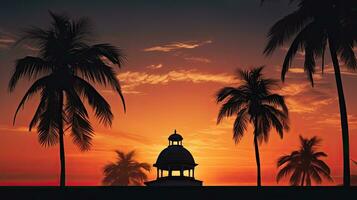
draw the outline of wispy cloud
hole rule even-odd
[[[348,69],[348,68],[344,66],[339,70],[341,70],[341,74],[344,75],[353,76],[357,76],[357,73],[353,71]],[[333,67],[332,63],[331,63],[327,65],[326,64],[324,71],[324,73],[329,74],[333,74],[335,73]]]
[[[227,84],[236,82],[233,76],[224,73],[218,74],[214,74],[201,72],[196,70],[173,70],[168,72],[159,74],[160,73],[136,72],[130,71],[118,74],[118,79],[121,81],[126,92],[139,92],[134,89],[141,85],[165,85],[171,82],[181,82],[204,83],[208,82],[225,83]]]
[[[280,94],[284,95],[285,96],[293,96],[297,95],[301,93],[307,89],[308,85],[307,83],[297,84],[299,83],[288,83],[290,84],[285,84],[284,87],[281,88]]]
[[[199,47],[203,45],[212,43],[212,40],[208,40],[200,42],[198,41],[194,41],[178,42],[174,42],[167,44],[160,45],[147,48],[146,48],[143,50],[149,52],[151,51],[168,52],[180,49],[193,49]]]
[[[305,100],[299,98],[300,100],[295,99],[297,98],[287,98],[286,102],[289,109],[289,112],[302,113],[312,113],[316,111],[318,109],[324,106],[326,106],[334,102],[336,100],[332,98],[317,100],[314,98],[308,97],[308,96],[303,99]]]
[[[13,35],[7,32],[0,30],[0,48],[7,48],[11,46],[11,45],[15,43],[16,40],[15,39]]]
[[[15,126],[13,127],[4,125],[0,125],[0,131],[13,132],[29,132],[29,128],[24,126]]]
[[[25,45],[21,45],[26,49],[32,51],[39,51],[41,50],[37,48],[29,45],[27,44],[23,44]]]
[[[343,75],[348,75],[353,76],[357,75],[357,73],[347,68],[342,61],[340,61],[341,73]],[[327,74],[334,74],[333,64],[331,63],[327,63],[329,64],[325,64],[324,69],[324,73]],[[303,67],[293,67],[289,69],[289,73],[305,73]],[[296,60],[304,60],[305,58],[305,52],[303,51],[298,51],[296,56],[295,57]],[[281,47],[283,48],[279,48],[284,52],[287,52],[289,48],[285,47]],[[321,71],[321,66],[319,65],[315,66]],[[355,55],[357,52],[357,48],[354,48]],[[279,70],[281,70],[280,67]],[[317,75],[317,74],[318,73],[314,74]],[[319,73],[318,77],[320,75]]]
[[[183,59],[190,61],[198,62],[205,63],[211,63],[211,60],[207,58],[201,57],[186,57]]]
[[[340,116],[339,113],[335,113],[333,114],[324,114],[320,115],[317,117],[315,117],[314,123],[321,125],[324,127],[328,126],[336,128],[341,126]],[[355,115],[351,114],[349,114],[348,117],[348,121],[349,129],[353,130],[357,129],[357,118]],[[316,127],[320,127],[322,126],[318,126]]]
[[[157,65],[153,64],[148,66],[145,68],[154,69],[159,69],[163,67],[163,64],[155,64]]]
[[[0,48],[6,49],[12,47],[10,46],[14,45],[17,40],[18,37],[12,33],[1,30],[0,31]],[[39,51],[39,49],[31,46],[28,44],[22,44],[21,47],[28,50],[33,51]]]
[[[143,94],[143,92],[135,90],[133,86],[129,85],[123,85],[121,88],[123,94],[133,94],[137,95],[139,94]],[[107,89],[103,89],[102,91],[101,89],[101,93],[111,95],[118,94],[115,91]]]
[[[342,64],[340,69],[341,71],[342,76],[343,75],[356,76],[357,74],[357,73],[351,70],[347,69],[348,68],[344,66]],[[304,68],[302,67],[293,67],[289,69],[288,73],[299,74],[305,73]],[[324,74],[334,74],[334,70],[332,64],[333,63],[328,63],[330,64],[326,64],[324,68]],[[315,73],[314,78],[316,77],[319,78],[323,78],[321,77],[322,73],[322,70],[321,73]],[[321,66],[317,67],[318,70],[321,70]],[[276,69],[279,70],[281,69]]]
[[[3,45],[8,46],[14,43],[16,41],[10,38],[0,38],[0,44]]]
[[[286,102],[289,108],[289,112],[302,113],[311,113],[315,111],[336,101],[336,97],[332,95],[330,84],[326,83],[319,83],[320,85],[319,89],[315,88],[312,88],[309,82],[304,83],[294,83],[284,84],[279,93],[286,97]]]

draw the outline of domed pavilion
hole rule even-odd
[[[194,175],[196,164],[192,155],[187,149],[183,147],[182,143],[183,137],[175,131],[168,138],[169,142],[169,146],[163,150],[161,152],[158,157],[156,163],[152,165],[157,168],[157,176],[156,180],[145,182],[146,185],[151,186],[202,186],[202,181],[196,180]]]

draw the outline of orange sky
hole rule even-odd
[[[101,185],[102,169],[105,164],[115,159],[114,149],[126,151],[135,149],[138,154],[138,160],[153,164],[161,150],[168,145],[167,137],[176,129],[184,137],[183,145],[190,150],[198,164],[195,175],[205,185],[256,185],[256,168],[251,127],[241,142],[236,145],[232,139],[232,119],[224,120],[222,124],[216,126],[216,119],[219,106],[215,103],[214,96],[215,92],[222,87],[239,84],[233,78],[236,67],[245,68],[265,64],[265,76],[278,79],[280,75],[280,67],[285,49],[281,49],[272,57],[266,58],[261,55],[265,42],[265,31],[255,32],[256,27],[247,27],[240,29],[227,29],[223,31],[180,33],[171,33],[167,37],[164,30],[160,32],[160,39],[153,29],[138,42],[127,33],[103,31],[101,27],[96,26],[96,31],[100,36],[100,40],[121,46],[128,54],[128,61],[118,75],[122,84],[127,104],[127,114],[123,113],[119,97],[106,88],[98,88],[111,105],[115,117],[111,128],[100,126],[95,119],[91,118],[96,132],[92,150],[88,152],[80,152],[71,142],[71,138],[66,137],[65,143],[67,168],[67,184],[72,185]],[[263,185],[275,185],[276,165],[277,158],[298,148],[298,134],[308,137],[316,135],[323,139],[320,149],[328,154],[326,161],[331,168],[335,183],[323,183],[335,185],[341,183],[342,167],[342,158],[341,135],[336,90],[330,60],[324,75],[317,74],[315,88],[311,88],[301,68],[301,54],[294,64],[294,68],[288,74],[286,81],[278,92],[286,96],[290,112],[291,129],[281,141],[276,132],[271,132],[269,143],[260,146]],[[23,81],[12,95],[8,94],[6,88],[13,65],[13,59],[37,52],[25,47],[15,50],[6,46],[14,38],[12,32],[16,29],[9,25],[4,25],[0,30],[0,60],[2,77],[0,91],[1,97],[0,101],[2,115],[0,119],[0,185],[57,185],[59,178],[59,146],[44,148],[39,145],[36,132],[27,132],[27,126],[39,100],[35,98],[28,103],[18,117],[16,125],[12,126],[12,118],[18,102],[28,86],[28,82]],[[357,145],[357,99],[354,87],[357,82],[357,75],[343,70],[343,79],[349,117],[351,158],[357,160],[357,152],[353,147]],[[272,19],[259,25],[263,31],[281,16],[275,14]],[[94,18],[95,25],[103,26],[99,18]],[[351,164],[352,173],[357,174],[357,166]],[[152,170],[149,177],[153,179],[156,175],[156,170]],[[274,8],[265,8],[264,12],[268,13]],[[31,25],[43,25],[47,23],[37,24],[33,21]],[[217,26],[221,26],[219,22],[212,22]],[[229,23],[242,23],[238,20]],[[48,17],[44,11],[43,18]],[[281,185],[288,184],[283,181]]]

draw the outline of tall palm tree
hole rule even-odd
[[[237,87],[225,87],[218,91],[216,97],[217,103],[222,103],[217,120],[217,125],[225,117],[237,116],[233,126],[233,136],[235,143],[238,143],[243,136],[247,128],[249,122],[254,126],[254,143],[257,168],[257,185],[261,187],[260,156],[259,157],[258,140],[261,144],[263,141],[268,142],[269,134],[272,127],[274,127],[281,138],[283,137],[284,130],[289,130],[288,119],[288,110],[283,97],[278,94],[272,93],[272,88],[278,84],[276,80],[264,78],[261,72],[264,67],[260,67],[250,70],[237,70],[237,78],[241,80],[241,84]]]
[[[65,163],[64,140],[65,130],[70,129],[70,133],[72,140],[82,151],[89,150],[94,132],[89,120],[89,116],[82,100],[87,100],[88,104],[93,108],[95,116],[105,125],[111,125],[113,117],[110,106],[107,102],[90,83],[96,83],[113,88],[120,95],[125,111],[125,104],[123,95],[115,72],[112,67],[108,66],[107,62],[121,66],[123,61],[123,56],[120,50],[109,44],[98,44],[92,45],[88,43],[90,34],[90,24],[87,18],[81,18],[77,20],[73,20],[65,15],[61,15],[50,12],[52,19],[52,23],[50,27],[46,29],[34,27],[24,31],[24,36],[18,41],[21,42],[27,40],[34,43],[39,49],[39,53],[37,57],[27,56],[18,60],[13,74],[9,83],[9,90],[12,92],[21,78],[28,78],[31,80],[35,80],[23,97],[15,113],[14,120],[14,124],[19,109],[24,106],[27,101],[37,93],[40,93],[40,102],[29,125],[29,132],[36,125],[40,144],[46,147],[56,145],[59,141],[61,170],[60,173],[60,186],[65,186]]]
[[[311,180],[313,180],[317,183],[320,184],[322,181],[321,175],[328,180],[332,181],[330,174],[330,169],[326,163],[319,158],[328,156],[323,152],[317,152],[316,147],[320,144],[321,140],[315,136],[310,139],[300,136],[300,148],[298,151],[294,151],[289,155],[285,155],[280,157],[277,162],[277,167],[282,167],[279,171],[276,178],[278,183],[283,177],[285,177],[290,174],[292,174],[290,178],[290,184],[297,187],[300,183],[301,187],[305,185],[310,186],[311,184]]]
[[[105,176],[102,182],[104,185],[115,186],[141,185],[142,185],[145,180],[147,180],[147,176],[145,171],[150,172],[150,165],[147,163],[140,163],[134,159],[135,155],[135,151],[131,151],[127,153],[121,152],[123,151],[116,150],[117,156],[117,161],[114,163],[110,163],[105,166],[103,171]]]
[[[353,70],[357,70],[357,63],[355,54],[353,50],[354,46],[357,41],[357,1],[353,0],[290,0],[290,2],[298,2],[298,7],[295,11],[281,19],[272,26],[268,35],[268,42],[264,51],[266,55],[272,54],[277,47],[285,45],[291,39],[293,39],[285,57],[282,68],[281,79],[284,81],[286,73],[291,66],[293,58],[299,50],[305,51],[305,56],[304,69],[312,85],[314,86],[313,75],[316,71],[316,59],[321,57],[322,61],[322,65],[321,70],[324,71],[324,60],[326,47],[329,46],[330,54],[332,59],[337,89],[338,93],[342,133],[344,169],[344,186],[350,186],[349,139],[347,112],[341,76],[339,59],[344,62],[347,68]]]

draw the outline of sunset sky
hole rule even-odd
[[[9,94],[7,87],[16,59],[37,54],[37,47],[30,44],[24,44],[15,48],[12,47],[22,29],[30,26],[47,27],[51,21],[47,10],[59,13],[64,12],[75,18],[84,16],[91,18],[96,42],[110,43],[124,50],[127,60],[122,69],[116,69],[121,83],[127,104],[127,111],[125,115],[119,97],[108,88],[96,87],[110,104],[115,117],[111,128],[99,125],[95,118],[91,118],[96,133],[91,151],[81,152],[74,146],[70,137],[65,137],[65,142],[68,185],[101,185],[103,165],[115,160],[115,149],[126,151],[137,150],[137,160],[154,164],[160,151],[168,145],[168,136],[176,129],[184,137],[183,144],[193,155],[198,165],[195,172],[196,178],[203,181],[203,185],[256,185],[256,166],[254,154],[252,130],[251,126],[240,143],[235,144],[232,138],[232,124],[234,119],[225,119],[221,125],[215,125],[219,106],[215,101],[215,93],[222,87],[240,84],[234,77],[237,68],[245,69],[266,64],[264,71],[266,77],[278,79],[286,48],[279,49],[270,58],[262,55],[269,27],[279,19],[295,9],[294,5],[289,5],[283,1],[276,1],[260,6],[260,0],[174,1],[146,1],[142,0],[118,1],[39,1],[3,1],[0,10],[0,185],[59,185],[59,146],[46,148],[39,145],[36,131],[28,132],[28,126],[38,102],[38,97],[33,98],[19,114],[15,126],[12,125],[12,118],[18,104],[30,83],[25,79],[19,84],[14,93]],[[333,183],[323,182],[323,184],[334,185],[342,183],[342,144],[337,94],[330,58],[327,58],[325,74],[316,73],[314,89],[308,82],[302,68],[303,52],[296,57],[292,70],[288,72],[285,83],[280,85],[279,93],[285,95],[290,113],[291,130],[285,134],[282,141],[273,130],[268,143],[260,145],[263,185],[276,185],[275,176],[277,172],[276,161],[279,156],[289,153],[299,147],[299,134],[306,137],[319,136],[323,140],[319,149],[329,154],[325,160],[332,170]],[[357,95],[355,87],[357,83],[357,73],[349,72],[343,67],[342,73],[349,120],[351,158],[357,160],[357,103]],[[351,174],[357,174],[357,166],[351,162]],[[154,168],[149,175],[150,180],[156,178],[156,171]],[[278,185],[288,185],[285,180]]]

